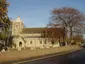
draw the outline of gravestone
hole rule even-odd
[[[1,52],[5,52],[5,48],[4,50],[3,48]]]

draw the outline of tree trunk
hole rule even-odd
[[[70,27],[70,43],[72,41],[73,37],[72,27]]]
[[[65,38],[66,32],[66,28],[64,26],[64,31],[63,38],[63,42],[65,42]]]

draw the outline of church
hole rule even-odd
[[[51,41],[47,40],[46,39],[46,38],[41,37],[42,34],[45,29],[44,27],[42,28],[38,27],[40,28],[27,28],[25,27],[23,22],[20,18],[19,15],[16,20],[12,20],[12,33],[13,39],[13,43],[15,46],[13,47],[18,48],[22,48],[20,49],[25,48],[35,49],[38,48],[46,48],[55,47],[59,47],[59,43],[57,41],[54,45]]]

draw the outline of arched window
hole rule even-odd
[[[32,41],[30,41],[30,44],[32,44]]]
[[[42,44],[42,41],[40,41],[40,44]]]
[[[54,44],[54,40],[52,40],[51,43]]]
[[[47,41],[46,38],[44,42],[46,45]]]

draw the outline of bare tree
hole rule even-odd
[[[75,33],[79,32],[78,30],[80,29],[81,32],[81,28],[82,30],[84,26],[83,22],[84,23],[85,18],[83,14],[76,9],[72,8],[62,7],[64,8],[54,9],[53,8],[52,13],[51,22],[48,24],[52,27],[58,27],[59,24],[61,28],[62,27],[64,30],[64,34],[65,34],[64,38],[65,40],[65,36],[66,38],[68,31],[70,35],[70,40],[74,39],[72,38],[73,36],[74,31]]]
[[[46,38],[47,40],[52,42],[55,43],[57,41],[61,42],[59,41],[62,40],[63,36],[64,36],[64,32],[62,28],[54,28],[50,27],[52,28],[45,28],[44,33],[43,31],[42,37]]]

